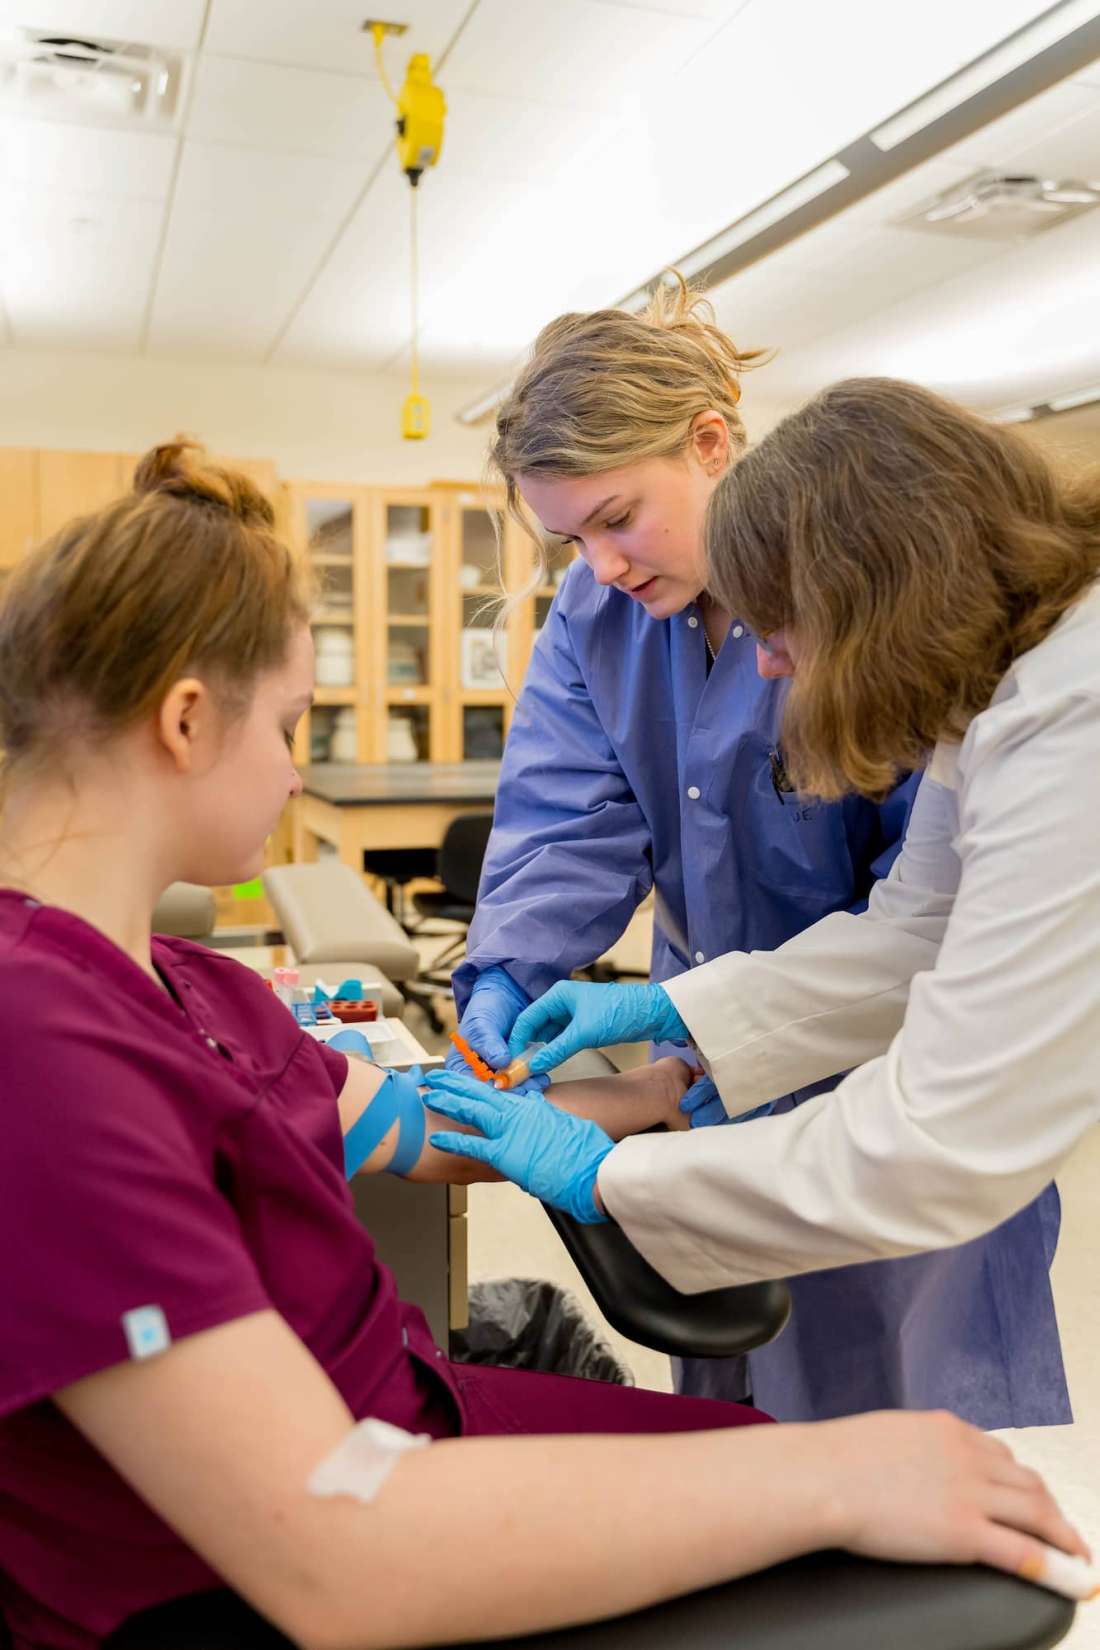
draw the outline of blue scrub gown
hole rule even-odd
[[[460,1008],[479,970],[500,963],[533,998],[613,944],[651,887],[656,901],[651,978],[663,980],[730,950],[772,949],[833,910],[859,908],[897,853],[915,784],[911,779],[880,806],[852,796],[837,804],[805,803],[777,788],[774,757],[786,684],[758,677],[752,636],[735,623],[708,675],[702,618],[694,605],[667,621],[654,621],[626,595],[599,585],[579,561],[569,571],[538,641],[509,736],[467,959],[454,975]],[[997,1231],[955,1250],[812,1273],[793,1280],[793,1322],[775,1342],[741,1360],[684,1360],[677,1373],[684,1392],[753,1401],[782,1420],[808,1420],[882,1407],[947,1407],[986,1429],[1071,1421],[1049,1275],[1060,1215],[1054,1186]],[[831,1085],[835,1079],[777,1103],[784,1109]]]

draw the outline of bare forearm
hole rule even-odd
[[[342,1507],[333,1570],[340,1582],[328,1596],[317,1650],[356,1650],[489,1638],[616,1614],[765,1566],[834,1540],[821,1447],[811,1429],[762,1427],[651,1438],[559,1438],[551,1451],[538,1438],[448,1441],[404,1458],[369,1510]],[[371,1557],[366,1580],[360,1557],[369,1546]],[[417,1529],[415,1545],[400,1532]]]
[[[598,1124],[615,1142],[658,1125],[673,1129],[687,1129],[690,1121],[679,1112],[679,1102],[689,1082],[689,1067],[681,1059],[667,1058],[634,1070],[595,1079],[574,1080],[553,1085],[546,1096],[548,1103]],[[462,1184],[501,1179],[500,1175],[482,1163],[437,1150],[429,1144],[433,1128],[470,1133],[469,1126],[442,1118],[425,1105],[426,1133],[425,1146],[410,1177],[414,1180]],[[368,1166],[368,1173],[388,1162],[394,1148],[388,1137]]]
[[[562,1109],[595,1122],[616,1142],[661,1124],[672,1129],[689,1128],[689,1120],[679,1112],[679,1101],[689,1083],[689,1067],[681,1059],[664,1059],[647,1066],[597,1079],[576,1080],[553,1085],[546,1097]]]

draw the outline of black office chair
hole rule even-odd
[[[449,923],[460,923],[466,928],[473,919],[482,869],[493,822],[493,813],[471,813],[458,816],[447,828],[437,856],[436,875],[442,886],[441,891],[429,890],[413,894],[413,906],[423,920],[435,919]],[[465,934],[456,937],[454,944],[436,958],[432,969],[442,971],[448,959],[455,962],[464,950]]]
[[[879,1562],[840,1552],[822,1552],[612,1620],[493,1642],[505,1650],[846,1650],[1048,1650],[1067,1634],[1076,1610],[1070,1601],[1020,1580],[980,1566],[923,1566]],[[587,1227],[549,1208],[548,1213],[605,1316],[628,1337],[663,1351],[685,1355],[728,1356],[765,1343],[779,1333],[790,1312],[790,1299],[784,1283],[752,1285],[683,1297],[660,1278],[613,1223]],[[230,1592],[218,1591],[175,1601],[135,1616],[105,1642],[105,1650],[293,1650],[289,1640]]]
[[[409,934],[415,933],[418,925],[408,923],[406,892],[408,884],[414,881],[435,878],[438,852],[433,848],[411,849],[384,849],[364,851],[362,858],[364,872],[381,880],[384,884],[386,908]]]
[[[493,821],[492,813],[479,812],[460,815],[448,826],[436,857],[435,874],[442,886],[441,890],[418,891],[412,895],[412,904],[421,921],[415,928],[407,927],[410,933],[427,934],[433,931],[425,925],[433,919],[449,924],[460,923],[462,929],[415,982],[403,988],[408,999],[420,1007],[437,1035],[446,1028],[436,1006],[436,998],[451,993],[451,972],[465,951],[467,929],[474,915],[481,872]]]

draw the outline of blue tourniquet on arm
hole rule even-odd
[[[387,1069],[382,1085],[344,1137],[345,1175],[350,1179],[362,1166],[396,1121],[399,1125],[398,1144],[386,1172],[405,1176],[415,1166],[423,1148],[425,1129],[424,1105],[417,1086],[422,1074],[417,1067],[406,1074]]]

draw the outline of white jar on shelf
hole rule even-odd
[[[389,717],[387,725],[387,756],[390,761],[416,761],[419,755],[411,722],[407,716],[394,715]]]
[[[346,706],[338,710],[333,722],[333,729],[329,749],[329,759],[335,762],[355,763],[358,755],[357,744],[356,713],[354,707]]]
[[[316,656],[315,663],[315,680],[319,686],[351,686],[354,682],[354,638],[352,630],[339,627],[317,627],[314,631]]]
[[[385,541],[385,559],[389,562],[395,562],[413,566],[429,566],[431,559],[433,536],[431,530],[404,533],[391,532]]]

